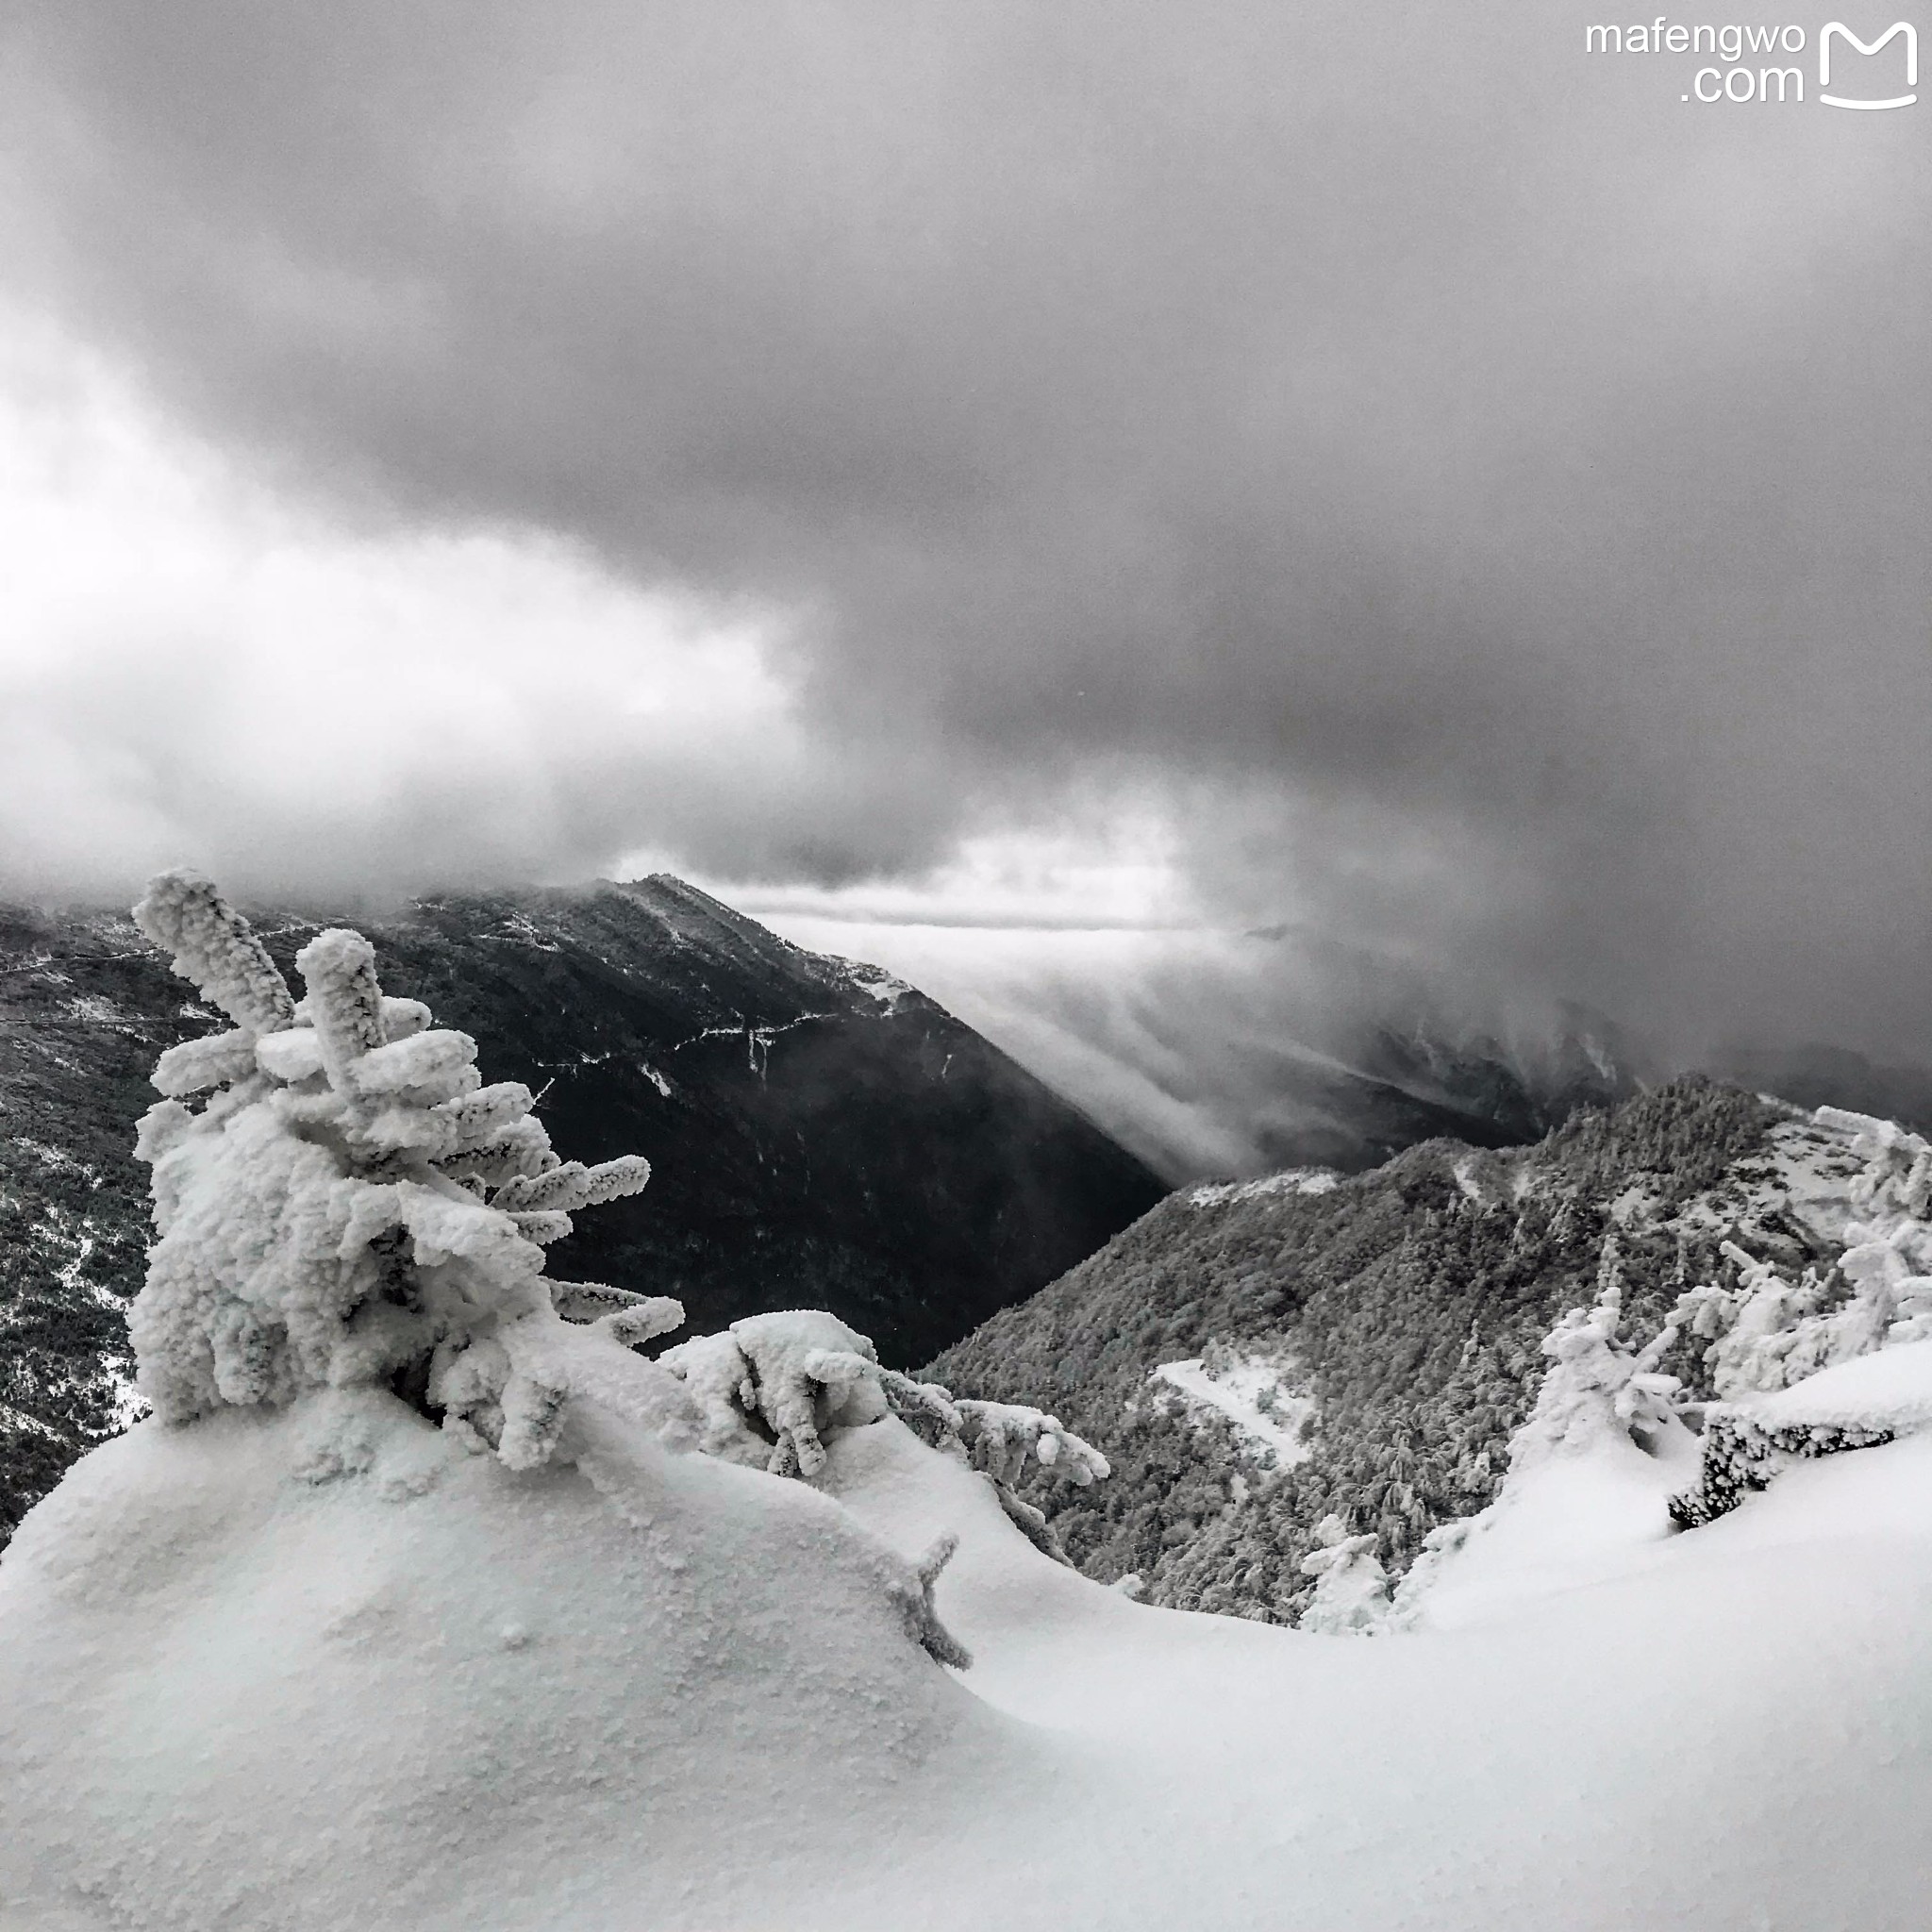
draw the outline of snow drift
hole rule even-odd
[[[366,949],[343,934],[309,948],[299,1004],[204,883],[176,876],[149,894],[143,918],[236,1025],[164,1060],[142,1142],[154,1161],[158,1238],[135,1327],[154,1418],[85,1458],[29,1517],[0,1565],[0,1921],[15,1928],[501,1928],[1303,1926],[1523,1932],[1644,1924],[1906,1931],[1923,1924],[1920,1835],[1932,1787],[1932,1342],[1906,1341],[1760,1399],[1842,1420],[1878,1402],[1895,1441],[1786,1469],[1708,1526],[1673,1532],[1666,1501],[1696,1458],[1671,1431],[1649,1455],[1631,1437],[1651,1398],[1605,1309],[1569,1325],[1541,1455],[1526,1455],[1492,1526],[1447,1554],[1414,1633],[1351,1641],[1143,1607],[1053,1561],[1009,1483],[1023,1458],[1091,1481],[1101,1460],[1040,1410],[967,1403],[879,1368],[863,1336],[807,1311],[639,1355],[677,1311],[640,1291],[548,1280],[542,1251],[567,1216],[643,1174],[558,1161],[520,1091],[484,1087],[463,1040],[380,993]],[[1606,1483],[1626,1503],[1527,1573],[1516,1531]]]

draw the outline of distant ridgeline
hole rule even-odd
[[[808,954],[677,879],[659,875],[632,885],[425,900],[391,918],[356,918],[380,949],[386,984],[475,1038],[488,1065],[538,1092],[540,1114],[562,1155],[591,1162],[641,1151],[659,1173],[646,1195],[611,1204],[556,1250],[559,1273],[680,1298],[701,1329],[777,1307],[824,1307],[874,1338],[889,1365],[921,1360],[1074,1264],[1160,1199],[1164,1183],[1075,1109],[931,1000],[874,968]],[[155,1099],[147,1077],[158,1051],[218,1024],[123,915],[59,918],[0,910],[0,1540],[81,1451],[118,1430],[134,1411],[125,1305],[140,1286],[147,1240],[146,1174],[130,1158],[132,1124]],[[267,914],[255,923],[283,971],[325,920]]]
[[[1002,1311],[926,1371],[959,1394],[992,1399],[1024,1388],[1097,1445],[1114,1468],[1112,1482],[1074,1498],[1037,1493],[1075,1564],[1103,1581],[1135,1575],[1149,1601],[1285,1623],[1298,1620],[1317,1587],[1304,1562],[1350,1531],[1397,1577],[1438,1526],[1475,1514],[1501,1488],[1511,1436],[1529,1417],[1549,1363],[1543,1342],[1568,1308],[1606,1305],[1644,1356],[1625,1362],[1686,1419],[1922,1329],[1932,1243],[1924,1145],[1884,1124],[1801,1110],[1692,1076],[1604,1111],[1583,1112],[1533,1148],[1506,1154],[1432,1141],[1353,1178],[1306,1170],[1260,1181],[1182,1190],[1033,1300]]]

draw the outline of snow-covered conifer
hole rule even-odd
[[[1418,1555],[1394,1590],[1385,1628],[1392,1631],[1415,1628],[1425,1596],[1438,1580],[1446,1565],[1465,1547],[1482,1517],[1465,1517],[1439,1524],[1424,1536]]]
[[[1105,1457],[1049,1414],[1027,1406],[963,1399],[954,1404],[959,1418],[958,1433],[975,1468],[1008,1486],[1020,1478],[1029,1456],[1074,1487],[1084,1487],[1110,1474]]]
[[[1319,1547],[1302,1559],[1301,1574],[1317,1578],[1314,1595],[1300,1618],[1301,1630],[1330,1635],[1363,1635],[1380,1626],[1389,1612],[1389,1579],[1374,1550],[1376,1539],[1373,1534],[1350,1536],[1340,1514],[1330,1513],[1315,1527]]]
[[[1622,1339],[1622,1270],[1614,1228],[1606,1237],[1598,1272],[1599,1296],[1593,1307],[1569,1309],[1541,1345],[1550,1360],[1531,1415],[1509,1442],[1511,1471],[1526,1470],[1552,1454],[1576,1454],[1599,1441],[1624,1436],[1654,1450],[1661,1434],[1677,1427],[1673,1400],[1680,1385],[1674,1377],[1658,1374],[1656,1366],[1676,1337],[1670,1327],[1636,1357]]]
[[[566,1305],[580,1324],[562,1321],[543,1277],[543,1257],[502,1196],[558,1165],[523,1086],[482,1087],[469,1037],[431,1026],[425,1007],[382,996],[368,941],[346,929],[321,932],[297,956],[307,992],[299,1006],[247,924],[201,879],[175,873],[155,881],[136,916],[204,993],[239,1021],[238,1030],[170,1050],[156,1072],[165,1097],[144,1121],[137,1149],[153,1166],[157,1240],[144,1287],[129,1312],[142,1389],[163,1421],[182,1422],[224,1405],[285,1405],[310,1389],[393,1385],[475,1433],[513,1467],[534,1467],[553,1455],[576,1393],[662,1429],[682,1426],[691,1407],[677,1383],[626,1345],[676,1325],[683,1313],[672,1301],[566,1284]],[[579,1206],[642,1184],[642,1161],[571,1169],[563,1197]],[[198,1114],[182,1100],[214,1090]]]
[[[879,1365],[873,1341],[823,1310],[787,1310],[743,1318],[722,1334],[695,1337],[660,1355],[659,1364],[681,1381],[702,1418],[701,1448],[707,1453],[785,1475],[817,1476],[827,1459],[824,1436],[896,1414],[934,1446],[972,1465],[988,1478],[1007,1514],[1039,1547],[1061,1561],[1068,1559],[1041,1511],[1020,1496],[1014,1487],[1029,1458],[1062,1481],[1083,1487],[1109,1474],[1105,1457],[1048,1413],[1021,1405],[954,1399],[941,1385],[918,1381]]]
[[[1932,1229],[1917,1205],[1924,1172],[1932,1171],[1932,1152],[1917,1136],[1894,1135],[1878,1143],[1871,1165],[1853,1180],[1851,1191],[1868,1218],[1847,1224],[1847,1244],[1832,1275],[1808,1267],[1795,1283],[1784,1278],[1774,1262],[1751,1255],[1733,1240],[1721,1242],[1720,1253],[1732,1268],[1735,1285],[1699,1284],[1681,1295],[1674,1318],[1708,1345],[1704,1353],[1714,1391],[1722,1401],[1737,1401],[1793,1385],[1819,1371],[1886,1346],[1932,1335]]]
[[[701,1420],[700,1448],[705,1454],[760,1469],[767,1468],[775,1445],[755,1426],[758,1402],[748,1365],[735,1336],[729,1330],[692,1338],[659,1355],[658,1366],[679,1379]]]
[[[787,1310],[743,1318],[723,1334],[696,1337],[666,1352],[659,1362],[684,1383],[704,1420],[703,1448],[708,1453],[766,1468],[773,1474],[817,1475],[825,1462],[822,1430],[867,1424],[887,1414],[873,1342],[824,1310]]]

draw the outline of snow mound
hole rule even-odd
[[[694,1887],[709,1910],[738,1923],[768,1922],[779,1873],[802,1886],[829,1884],[881,1819],[913,1825],[999,1749],[998,1727],[920,1648],[917,1574],[827,1497],[703,1457],[678,1456],[592,1414],[563,1461],[522,1472],[431,1425],[391,1395],[358,1391],[308,1392],[285,1408],[230,1408],[182,1429],[149,1422],[86,1458],[24,1524],[0,1571],[0,1751],[7,1817],[0,1896],[84,1913],[75,1923],[193,1927],[575,1924],[675,1924]],[[755,1860],[724,1856],[739,1830],[758,1834]],[[842,1794],[831,1808],[806,1799],[829,1780]]]
[[[1332,1932],[1619,1932],[1645,1921],[1729,1932],[1777,1926],[1917,1932],[1924,1922],[1917,1808],[1932,1795],[1932,1635],[1913,1607],[1932,1577],[1932,1438],[1809,1464],[1710,1529],[1670,1535],[1663,1496],[1681,1467],[1636,1449],[1602,1483],[1605,1445],[1541,1464],[1543,1530],[1583,1496],[1623,1498],[1626,1511],[1547,1552],[1536,1576],[1494,1574],[1457,1619],[1367,1642],[1146,1607],[1036,1559],[957,1466],[935,1464],[889,1422],[840,1437],[822,1482],[904,1553],[923,1547],[941,1521],[958,1525],[961,1546],[935,1591],[941,1615],[975,1651],[972,1693],[1021,1720],[1054,1790],[1025,1815],[960,1801],[956,1830],[983,1858],[968,1900],[944,1900],[915,1924],[1049,1927],[1303,1924]],[[848,1924],[872,1924],[873,1894],[855,1880]]]
[[[1821,1372],[1797,1384],[1740,1405],[1744,1413],[1762,1423],[1824,1427],[1886,1429],[1897,1437],[1932,1429],[1932,1341],[1923,1341],[1888,1347]]]

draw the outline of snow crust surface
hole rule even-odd
[[[1039,1745],[1059,1760],[1063,1831],[1022,1886],[1006,1857],[980,1880],[985,1908],[1018,1924],[1486,1928],[1785,1927],[1922,1928],[1923,1834],[1912,1814],[1932,1792],[1932,1641],[1911,1602],[1932,1578],[1932,1440],[1917,1439],[1803,1466],[1709,1528],[1670,1537],[1663,1496],[1681,1469],[1589,1471],[1590,1456],[1547,1471],[1536,1513],[1545,1525],[1596,1499],[1562,1555],[1506,1588],[1497,1563],[1485,1602],[1465,1594],[1456,1624],[1365,1642],[1152,1608],[1032,1559],[944,1473],[924,1474],[885,1426],[841,1439],[827,1486],[904,1550],[915,1547],[941,1512],[960,1525],[962,1547],[935,1591],[940,1612],[976,1652],[972,1691],[1035,1727]]]

